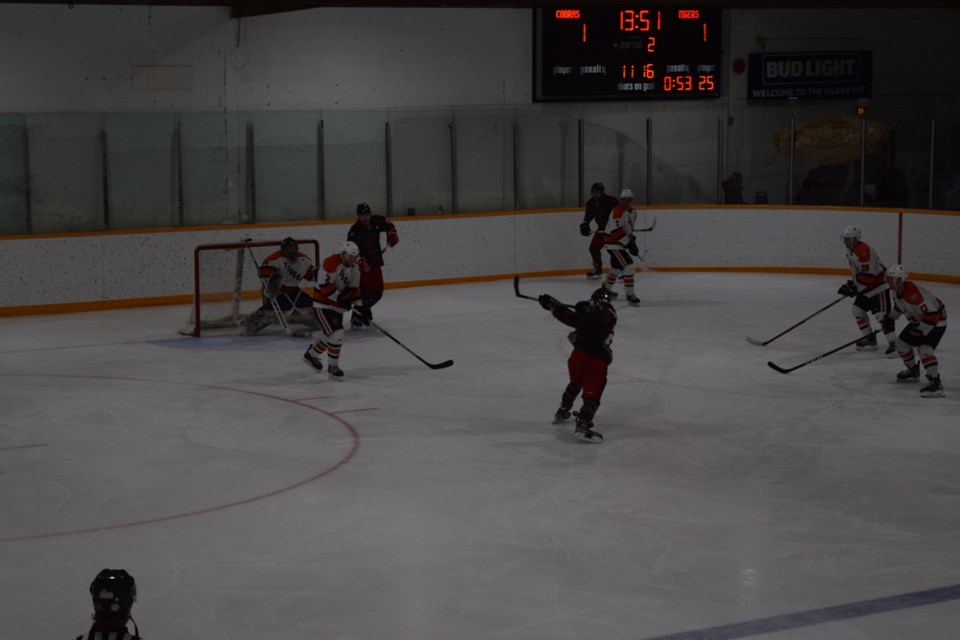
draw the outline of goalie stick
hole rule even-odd
[[[310,333],[303,331],[296,331],[290,328],[287,322],[284,314],[275,298],[263,295],[269,300],[277,319],[285,334],[291,337],[306,337]],[[254,268],[259,270],[259,266],[253,253],[249,246],[245,248],[254,264]],[[261,278],[265,289],[266,284]],[[249,242],[250,238],[244,241]]]
[[[425,360],[376,323],[371,320],[370,325],[374,327],[390,339],[396,343],[432,370],[443,369],[452,366],[454,363],[452,359],[439,363],[431,363]]]
[[[782,374],[787,374],[800,368],[824,358],[830,355],[855,344],[865,337],[874,336],[882,330],[877,329],[867,336],[861,336],[856,339],[842,345],[795,366],[787,368],[781,367],[772,362],[767,363],[769,367]]]
[[[532,300],[539,302],[539,298],[527,295],[522,294],[519,289],[519,275],[515,275],[513,281],[514,292],[517,297]],[[570,308],[574,308],[574,305],[567,304],[563,304],[563,306]]]

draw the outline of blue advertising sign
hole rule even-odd
[[[872,51],[847,51],[843,52],[766,53],[749,54],[747,100],[828,99],[854,99],[870,97],[872,78]]]

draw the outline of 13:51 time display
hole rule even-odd
[[[560,7],[535,9],[534,32],[534,100],[539,101],[632,100],[720,97],[721,9],[679,5],[675,6]]]

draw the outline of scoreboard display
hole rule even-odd
[[[534,101],[641,100],[664,100],[698,98],[716,98],[720,96],[721,8],[679,4],[674,6],[570,6],[534,9]]]

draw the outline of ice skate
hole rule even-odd
[[[353,313],[351,319],[351,329],[362,329],[364,325],[362,321],[357,315],[356,313]]]
[[[319,352],[311,345],[304,354],[303,357],[304,361],[317,370],[322,372],[323,366]]]
[[[901,382],[905,383],[918,381],[920,374],[918,363],[911,366],[899,372],[896,377],[897,382]]]
[[[344,373],[337,364],[332,364],[328,366],[328,375],[331,380],[342,381],[344,377]]]
[[[597,432],[592,429],[593,425],[591,422],[584,422],[578,421],[575,431],[575,437],[582,441],[596,443],[602,442],[603,438],[602,434]]]
[[[875,333],[863,337],[855,343],[856,351],[877,351],[877,342]]]
[[[563,422],[567,420],[571,417],[571,411],[568,409],[561,406],[554,415],[553,422],[555,424]]]
[[[626,299],[629,304],[633,306],[637,306],[640,305],[641,301],[636,295],[631,294],[627,294]]]
[[[945,396],[942,384],[939,376],[928,377],[931,383],[921,389],[921,396],[926,398],[941,397]]]
[[[601,269],[594,269],[586,273],[586,278],[589,280],[595,280],[601,278],[603,274]]]
[[[895,343],[889,343],[884,353],[885,356],[889,358],[898,357],[898,352]]]

